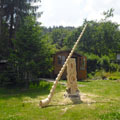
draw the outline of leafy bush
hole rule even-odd
[[[11,67],[10,63],[9,65],[8,63],[6,68],[1,71],[3,72],[0,72],[0,86],[3,87],[11,87],[9,86],[14,87],[15,86],[17,82],[16,79],[16,75],[15,70]]]
[[[92,54],[88,55],[87,56],[87,71],[88,73],[92,73],[97,71],[104,70],[106,72],[111,72],[120,71],[120,66],[118,64],[112,63],[110,62],[110,58],[108,56],[104,56],[100,57],[96,55]]]
[[[106,71],[108,72],[109,71],[110,63],[110,58],[107,56],[103,56],[99,59],[100,61],[100,67]]]
[[[112,63],[110,65],[110,71],[112,72],[119,71],[120,70],[120,66],[118,64]]]
[[[90,55],[88,55],[87,58],[87,72],[90,73],[96,71],[98,69],[100,69],[99,58],[100,60],[99,56],[92,54]]]
[[[31,88],[38,88],[42,90],[50,90],[52,85],[52,83],[44,81],[40,81],[35,83],[31,82],[29,86]]]
[[[16,83],[18,84],[16,85],[20,85],[22,84],[26,86],[26,88],[29,87],[29,82],[34,80],[35,79],[44,75],[49,75],[53,68],[52,67],[52,57],[51,57],[54,52],[54,46],[48,41],[47,36],[43,35],[42,27],[40,27],[38,23],[37,24],[34,18],[29,16],[30,17],[28,17],[24,19],[24,23],[22,23],[16,33],[16,37],[17,38],[13,39],[13,44],[15,49],[10,49],[10,52],[8,58],[7,58],[9,66],[8,64],[7,67],[9,67],[5,70],[5,74],[1,75],[1,79],[0,81],[2,81],[1,84],[5,86],[6,85],[11,82],[15,87]]]
[[[110,79],[108,80],[117,80],[118,78],[114,76],[112,76],[108,78]]]
[[[111,76],[109,78],[109,80],[116,80],[120,79],[120,72],[115,72],[111,73]]]

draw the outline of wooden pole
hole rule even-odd
[[[87,26],[87,24],[86,24],[83,29],[81,33],[73,47],[66,60],[63,66],[59,72],[59,74],[58,74],[54,83],[51,89],[50,93],[46,99],[40,101],[40,106],[43,107],[47,106],[50,102],[54,94],[55,89],[57,84],[61,77],[66,67],[68,62],[72,55],[74,51],[82,36]]]

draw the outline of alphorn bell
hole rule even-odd
[[[43,107],[47,106],[50,102],[54,94],[54,92],[56,88],[56,86],[62,75],[66,67],[68,62],[72,55],[74,51],[82,36],[87,26],[87,24],[86,24],[83,29],[80,35],[74,45],[66,60],[63,66],[59,72],[55,80],[53,85],[47,98],[40,101],[40,106]]]

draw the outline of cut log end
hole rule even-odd
[[[41,108],[45,107],[49,104],[50,100],[51,99],[45,98],[47,99],[41,100],[39,104]]]

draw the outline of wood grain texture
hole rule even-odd
[[[78,93],[77,80],[77,76],[76,67],[76,63],[74,58],[70,58],[69,62],[68,60],[67,69],[67,90],[68,94],[76,94],[77,91]]]
[[[43,107],[47,106],[50,102],[54,94],[54,92],[56,88],[56,86],[62,75],[66,67],[68,62],[72,55],[74,51],[82,36],[87,26],[87,24],[86,24],[81,33],[79,37],[78,38],[78,39],[75,43],[75,44],[72,49],[67,58],[64,64],[56,78],[56,79],[51,89],[50,93],[46,99],[40,101],[40,106]]]

